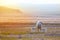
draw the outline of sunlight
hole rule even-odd
[[[60,4],[60,0],[0,0],[0,5],[6,5],[4,6],[9,5],[7,6],[12,5],[18,5],[26,3],[33,4],[53,4],[51,3],[56,4],[58,4],[56,3]]]

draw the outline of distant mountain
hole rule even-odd
[[[5,14],[3,13],[9,13],[7,14],[12,13],[20,13],[22,12],[18,9],[11,8],[3,6],[0,6],[0,15],[1,13]]]
[[[7,21],[8,22],[16,20],[14,19],[19,17],[16,16],[20,16],[22,12],[20,9],[10,8],[11,7],[0,6],[0,22],[6,22]]]

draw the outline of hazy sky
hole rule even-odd
[[[0,0],[0,5],[5,6],[16,8],[22,9],[25,13],[24,14],[24,15],[33,16],[49,16],[58,17],[59,16],[60,18],[60,0]]]
[[[34,16],[32,15],[40,16],[60,16],[60,4],[26,4],[22,5],[24,10],[27,10],[28,13],[26,14],[30,13],[28,14]]]

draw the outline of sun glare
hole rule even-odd
[[[34,4],[46,4],[51,3],[49,4],[53,3],[57,4],[55,3],[60,3],[60,0],[0,0],[0,5],[6,5],[4,6],[9,5],[7,6],[12,5],[18,5],[24,3],[22,4],[27,3],[28,3],[31,4],[29,3]]]

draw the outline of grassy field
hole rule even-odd
[[[38,40],[36,39],[41,40],[39,39],[43,40],[41,39],[46,40],[60,40],[60,37],[41,37],[43,38],[39,37],[38,37],[33,38],[35,37],[31,38],[26,37],[28,38],[20,38],[22,39],[16,38],[0,38],[0,40]]]
[[[12,25],[5,27],[5,26],[1,24],[2,26],[0,28],[0,40],[60,40],[60,36],[43,36],[45,33],[41,32],[33,32],[32,34],[31,29],[31,25],[29,23],[28,27],[26,24],[21,25],[23,26],[21,27],[20,23],[17,28],[17,25],[13,24],[16,26],[13,27]],[[21,37],[11,37],[13,36],[7,37],[7,35],[24,35]],[[41,35],[42,33],[43,35]],[[19,27],[19,25],[20,25],[20,26]],[[11,27],[10,28],[10,26],[11,26]],[[50,28],[50,30],[51,30],[51,29]],[[53,30],[53,29],[52,28],[52,30]],[[30,34],[31,34],[31,35],[30,36]]]
[[[22,37],[11,37],[13,36],[9,37],[6,37],[5,33],[3,36],[3,34],[1,35],[0,33],[0,40],[60,40],[60,36],[43,36],[45,33],[35,33],[31,33],[31,35],[28,33],[24,34],[20,34],[24,36]],[[44,34],[42,35],[40,34]],[[4,36],[5,34],[5,38]]]

